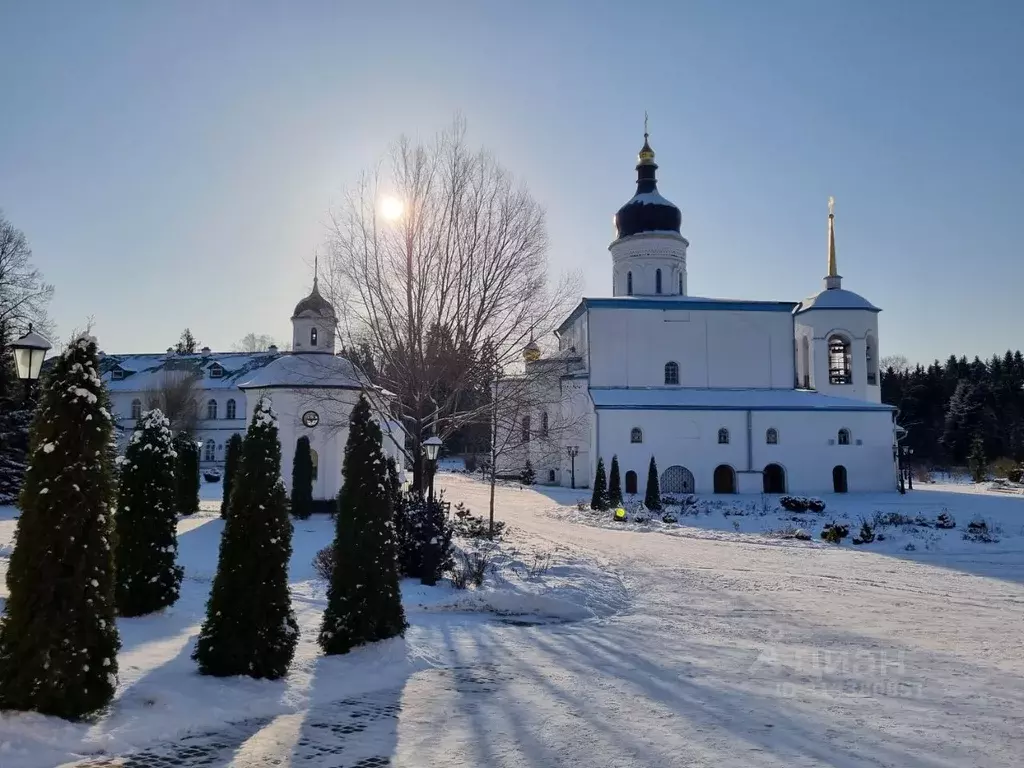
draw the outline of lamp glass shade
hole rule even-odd
[[[423,446],[428,460],[432,462],[436,460],[440,449],[442,445],[442,441],[435,436],[434,436],[424,441]]]
[[[18,377],[22,380],[35,380],[39,378],[43,361],[46,353],[45,349],[30,347],[15,347],[13,351],[17,370]]]

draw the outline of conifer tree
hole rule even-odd
[[[229,438],[225,452],[225,468],[223,478],[223,495],[220,512],[222,518],[227,518],[229,503],[235,477],[237,473],[241,458],[242,444],[242,436],[236,432]]]
[[[291,501],[291,515],[298,519],[306,519],[310,517],[312,510],[312,497],[313,467],[310,443],[308,436],[300,436],[297,441],[293,460]]]
[[[520,483],[523,485],[533,485],[536,481],[536,476],[531,462],[529,458],[527,458],[525,466],[520,475]]]
[[[986,479],[988,470],[987,461],[984,449],[984,443],[981,435],[975,435],[972,441],[971,451],[968,457],[968,466],[975,482],[982,482]]]
[[[117,576],[115,590],[116,605],[119,615],[128,617],[145,615],[173,605],[179,597],[183,569],[176,565],[177,549],[174,464],[175,460],[169,422],[160,410],[154,409],[143,414],[129,442],[124,458],[121,462],[118,510],[115,520]]]
[[[606,474],[602,458],[599,458],[596,471],[591,502],[591,509],[600,511],[608,509],[608,496]]]
[[[117,654],[120,644],[115,619],[112,519],[115,492],[111,463],[112,422],[109,400],[98,373],[98,352],[95,340],[83,335],[73,341],[55,362],[45,382],[31,430],[29,464],[20,499],[21,514],[7,576],[9,594],[0,623],[0,709],[32,710],[69,719],[80,719],[109,705],[117,685]]]
[[[319,636],[319,644],[326,654],[343,654],[360,645],[404,634],[406,624],[399,586],[396,537],[392,519],[392,486],[382,448],[382,432],[371,418],[370,406],[365,396],[361,396],[351,415],[350,429],[343,462],[344,489],[340,497],[334,544],[334,568],[328,594],[328,601]]]
[[[288,567],[292,551],[292,525],[287,510],[285,489],[280,477],[281,457],[276,417],[267,400],[261,399],[257,404],[243,444],[241,460],[230,500],[228,514],[221,540],[217,571],[207,605],[207,614],[193,655],[201,674],[217,676],[247,675],[254,678],[278,679],[286,674],[293,657],[298,635],[298,626],[292,610],[288,582]]]
[[[661,502],[660,485],[658,471],[654,456],[652,455],[649,465],[648,477],[645,495],[645,507],[650,510],[661,510]]]
[[[617,455],[613,455],[609,476],[608,493],[609,503],[611,507],[616,508],[622,505],[623,499],[619,465]]]
[[[191,515],[199,510],[199,489],[200,485],[199,470],[199,449],[194,438],[187,431],[181,431],[174,437],[173,446],[176,457],[175,469],[176,483],[176,513],[183,515]]]

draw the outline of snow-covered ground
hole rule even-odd
[[[932,485],[907,495],[828,496],[825,514],[781,514],[759,497],[735,497],[679,517],[679,523],[613,523],[608,514],[575,509],[587,491],[501,486],[497,493],[498,514],[512,529],[494,560],[500,568],[480,591],[402,584],[411,627],[406,637],[328,660],[318,655],[314,637],[325,601],[309,560],[331,537],[330,520],[297,522],[291,584],[303,634],[293,670],[285,681],[214,680],[198,676],[189,657],[215,566],[221,523],[214,512],[217,486],[204,487],[204,512],[180,525],[180,549],[187,576],[179,604],[159,616],[122,620],[121,686],[111,712],[92,724],[72,724],[30,715],[0,715],[0,767],[44,768],[95,755],[150,747],[138,765],[448,766],[574,766],[631,768],[643,766],[927,768],[1021,766],[1024,729],[1024,497]],[[862,547],[825,545],[816,537],[823,522],[847,519],[853,533],[877,511],[931,519],[945,509],[958,523],[952,532],[914,525],[888,527],[885,540]],[[488,487],[464,475],[439,475],[448,498],[485,515]],[[998,544],[964,542],[960,531],[976,515],[1001,528]],[[0,576],[6,568],[15,510],[0,508]],[[777,538],[777,531],[793,526],[815,534],[811,542]]]

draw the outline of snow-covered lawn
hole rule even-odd
[[[575,509],[587,491],[503,486],[497,492],[498,515],[511,529],[494,561],[501,567],[480,591],[402,584],[411,627],[406,637],[328,660],[319,655],[314,640],[325,599],[309,560],[331,537],[331,522],[319,519],[297,523],[291,587],[303,634],[292,673],[279,683],[201,678],[189,657],[215,566],[221,523],[215,513],[216,486],[204,487],[204,512],[180,524],[180,549],[187,576],[180,603],[160,616],[122,620],[121,686],[111,712],[93,724],[72,724],[30,715],[0,715],[0,767],[44,768],[103,752],[111,754],[235,725],[207,765],[357,766],[356,755],[387,757],[396,767],[569,766],[636,768],[643,766],[929,768],[1020,766],[1024,736],[1024,497],[929,486],[910,495],[828,496],[825,514],[801,513],[813,542],[775,538],[772,532],[793,523],[754,497],[739,497],[675,523],[614,524],[608,515]],[[823,522],[846,517],[853,532],[877,511],[934,517],[946,508],[958,524],[949,533],[913,526],[886,529],[887,540],[861,547],[824,545],[816,536]],[[488,487],[463,475],[439,475],[447,497],[486,515]],[[339,752],[310,746],[356,705],[372,708],[379,718],[336,738]],[[996,545],[963,541],[960,531],[977,514],[1003,530]],[[0,577],[6,569],[15,511],[0,508]]]

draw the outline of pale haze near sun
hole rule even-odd
[[[379,206],[380,212],[383,217],[390,221],[394,221],[400,218],[404,212],[404,202],[400,199],[391,195],[387,195],[381,198]]]

